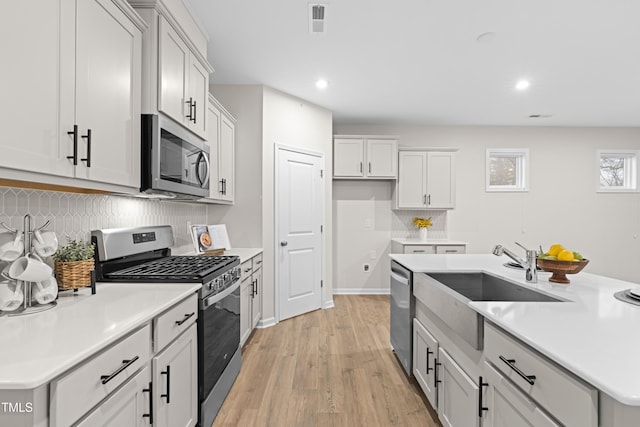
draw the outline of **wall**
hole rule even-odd
[[[0,221],[14,228],[22,230],[24,215],[28,213],[33,216],[32,224],[39,227],[48,220],[52,223],[47,229],[56,232],[60,242],[64,242],[67,236],[73,239],[90,240],[90,230],[98,229],[170,224],[173,225],[175,244],[172,252],[179,254],[193,251],[193,244],[186,226],[187,221],[203,224],[206,220],[206,207],[202,205],[127,197],[70,193],[0,187]]]
[[[514,240],[533,248],[559,243],[582,253],[591,261],[585,271],[640,283],[640,274],[636,266],[640,253],[640,194],[596,193],[597,175],[596,149],[604,148],[640,149],[640,128],[569,128],[521,127],[352,126],[336,126],[333,134],[387,134],[400,135],[400,146],[447,147],[460,148],[456,155],[457,167],[456,208],[445,215],[448,238],[468,242],[468,253],[489,253],[497,242],[519,253]],[[530,148],[530,191],[526,193],[485,193],[485,148]],[[370,201],[349,199],[349,194],[336,190],[335,205],[352,204],[351,208],[334,210],[335,227],[348,233],[334,249],[339,253],[343,264],[360,264],[369,247],[351,249],[348,244],[356,239],[383,241],[383,235],[379,230],[349,229],[346,224],[357,223]],[[388,288],[387,268],[388,259],[380,259],[385,268],[376,267],[369,281]],[[387,203],[380,194],[379,204]]]
[[[242,226],[240,219],[249,216],[260,216],[260,235],[255,227],[251,229],[251,237],[247,237],[246,242],[259,240],[254,246],[263,247],[263,325],[276,320],[275,290],[274,179],[274,167],[275,145],[280,144],[325,153],[325,176],[331,176],[332,142],[332,115],[329,111],[294,97],[264,86],[212,85],[211,92],[238,119],[237,126],[236,179],[246,179],[246,183],[236,189],[236,205],[227,208],[209,207],[209,217],[211,221],[226,221],[234,246],[234,230]],[[331,266],[332,228],[331,201],[331,179],[326,179],[325,184],[325,239],[323,243],[325,252],[324,283],[325,306],[332,304]],[[260,201],[259,207],[254,203]]]

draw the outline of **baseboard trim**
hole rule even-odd
[[[323,305],[323,309],[325,309],[334,308],[335,306],[333,299],[327,301],[325,301]]]
[[[278,323],[275,318],[275,317],[265,319],[261,319],[256,326],[256,327],[261,329],[264,328],[270,327],[275,325]]]
[[[390,295],[390,289],[376,289],[354,288],[341,288],[339,289],[333,289],[333,294],[336,295]]]

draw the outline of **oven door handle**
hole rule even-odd
[[[206,310],[209,307],[225,298],[231,294],[237,289],[239,288],[240,284],[240,277],[235,277],[233,283],[233,284],[222,292],[202,300],[202,308]]]

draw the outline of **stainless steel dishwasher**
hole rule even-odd
[[[391,346],[406,372],[408,376],[412,377],[412,323],[414,315],[414,306],[412,302],[412,272],[395,261],[391,261],[390,282],[390,338]]]

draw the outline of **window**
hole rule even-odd
[[[486,149],[486,191],[491,192],[497,191],[518,192],[524,192],[528,191],[528,149]]]
[[[611,192],[638,191],[637,174],[637,167],[638,151],[634,150],[598,150],[598,160],[599,180],[598,185],[599,191]]]

